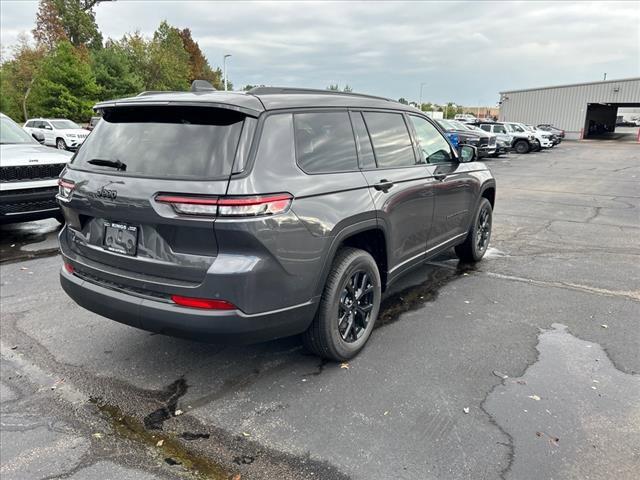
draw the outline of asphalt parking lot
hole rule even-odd
[[[459,265],[452,255],[434,259],[401,284],[386,298],[380,324],[363,353],[348,364],[325,363],[305,353],[295,338],[241,348],[201,344],[138,331],[86,312],[65,296],[58,284],[59,257],[55,253],[55,221],[2,227],[1,308],[1,478],[142,479],[178,478],[263,479],[637,479],[640,469],[640,150],[636,143],[565,142],[552,151],[488,160],[498,182],[492,246],[485,259],[475,267]]]

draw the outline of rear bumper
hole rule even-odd
[[[241,344],[254,343],[298,334],[309,328],[318,304],[311,302],[273,311],[248,315],[238,310],[230,311],[212,311],[178,306],[173,303],[145,298],[114,290],[88,281],[68,272],[63,268],[60,273],[60,281],[63,289],[79,305],[93,312],[121,323],[152,332],[202,341]]]
[[[8,223],[54,217],[61,211],[56,201],[55,196],[57,192],[57,187],[44,187],[42,188],[36,188],[13,190],[3,190],[0,194],[0,223]]]

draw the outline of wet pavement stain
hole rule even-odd
[[[179,435],[180,438],[188,441],[192,441],[202,439],[209,439],[211,434],[199,433],[190,432],[186,431],[188,432],[184,432]]]
[[[99,411],[109,422],[115,433],[119,436],[147,446],[155,450],[160,455],[164,462],[172,466],[179,466],[197,478],[213,480],[228,480],[234,474],[209,458],[190,449],[172,435],[157,431],[151,432],[145,427],[144,423],[132,416],[125,415],[119,407],[105,403],[98,399],[92,399],[91,402],[95,404]]]
[[[570,334],[564,325],[554,324],[552,329],[540,333],[538,347],[539,359],[528,368],[523,376],[515,379],[502,374],[503,383],[492,391],[483,404],[483,408],[512,440],[513,455],[511,465],[503,474],[503,478],[521,480],[548,478],[636,480],[640,470],[640,376],[624,373],[616,369],[603,349],[597,344],[582,340]]]
[[[180,378],[168,386],[161,394],[166,398],[164,406],[152,412],[144,418],[144,424],[147,429],[152,430],[162,430],[164,422],[175,415],[178,400],[187,392],[188,387],[184,378]]]
[[[475,265],[458,262],[455,268],[452,268],[431,263],[427,265],[427,278],[422,283],[402,289],[401,291],[383,297],[378,317],[374,328],[379,328],[397,321],[403,313],[419,309],[424,303],[435,301],[438,296],[439,290],[450,282],[475,270]]]
[[[57,236],[62,226],[54,219],[47,220],[4,225],[0,225],[0,263],[3,264],[29,259],[54,255],[59,251]]]

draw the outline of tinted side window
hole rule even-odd
[[[423,156],[423,162],[429,164],[450,162],[452,158],[451,151],[451,147],[449,143],[431,123],[423,118],[411,115],[410,117],[415,128],[421,152]]]
[[[413,148],[410,136],[402,114],[392,113],[366,112],[363,114],[370,134],[378,167],[382,168],[411,166],[417,163],[415,157]]]
[[[485,131],[490,132],[491,130],[491,125],[483,124],[484,125],[480,125],[480,128]]]
[[[506,134],[506,130],[505,130],[504,126],[500,125],[496,125],[495,127],[494,125],[494,133],[497,133]]]
[[[354,112],[351,115],[353,126],[355,132],[359,155],[362,168],[367,169],[375,168],[376,165],[370,138],[361,113]]]
[[[294,113],[294,125],[297,161],[300,167],[307,173],[321,173],[358,170],[355,142],[350,120],[347,112],[320,112],[318,113]]]

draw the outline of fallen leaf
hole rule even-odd
[[[13,248],[14,246],[15,248],[15,244],[14,244],[9,245]]]
[[[92,434],[93,437],[99,439],[103,438],[103,434],[99,432],[97,432]]]
[[[231,480],[241,480],[241,474],[238,473],[233,476]]]
[[[25,271],[29,269],[26,267],[21,267],[20,270]]]
[[[527,397],[530,398],[536,401],[542,400],[540,399],[542,398],[537,395],[531,395]]]
[[[11,347],[11,350],[15,350],[19,347],[16,345],[15,345]]]
[[[591,386],[591,389],[596,390],[597,390],[597,387],[595,386]]]
[[[350,367],[349,363],[345,362],[343,363],[341,363],[340,368],[343,369],[349,369]]]
[[[470,410],[468,407],[464,407],[463,410],[463,411],[465,414],[469,414]]]
[[[470,301],[466,300],[463,302],[466,304],[470,304]]]
[[[183,411],[179,409],[177,409],[176,411],[175,409],[174,415],[177,416],[184,414],[183,413]]]
[[[498,371],[494,370],[492,373],[496,376],[504,380],[509,378],[508,375],[502,373]]]
[[[385,411],[383,415],[386,416],[390,413],[389,411]]]
[[[536,436],[541,437],[543,436],[543,433],[538,431],[536,432]]]
[[[246,432],[242,432],[242,434],[244,437],[248,437],[252,436],[250,434]]]
[[[608,325],[606,324],[602,324],[601,327],[605,329],[609,328],[608,327]]]
[[[161,447],[163,445],[164,441],[164,439],[160,440],[156,443],[156,445],[157,447]]]

